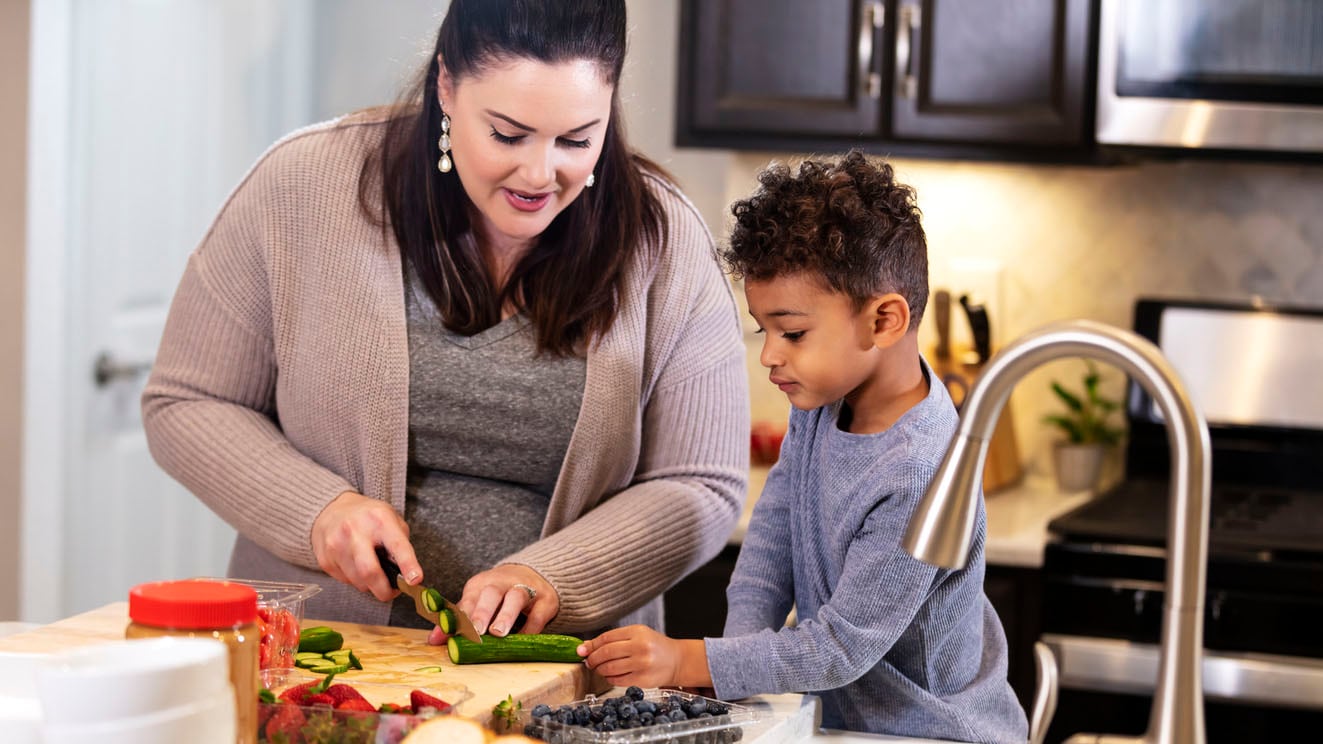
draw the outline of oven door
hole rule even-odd
[[[1101,0],[1096,137],[1100,143],[1190,148],[1323,152],[1323,56],[1316,52],[1323,44],[1323,14],[1317,3],[1285,0]]]
[[[1209,743],[1284,740],[1308,731],[1323,731],[1323,660],[1262,654],[1205,651],[1203,665],[1206,727]],[[1157,645],[1112,639],[1046,633],[1042,638],[1057,658],[1060,688],[1057,707],[1048,739],[1055,742],[1077,733],[1142,734],[1147,726],[1159,661]]]

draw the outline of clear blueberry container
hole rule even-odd
[[[744,727],[761,721],[766,714],[742,705],[675,690],[652,688],[640,690],[632,688],[625,695],[591,696],[560,706],[540,706],[520,711],[521,732],[526,736],[553,744],[571,744],[577,742],[600,744],[655,742],[674,744],[725,744],[744,740]]]

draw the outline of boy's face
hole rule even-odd
[[[857,309],[848,296],[828,289],[812,275],[800,273],[760,281],[745,279],[745,291],[749,310],[764,335],[760,363],[770,369],[769,380],[787,395],[792,405],[803,410],[810,410],[842,399],[865,383],[877,368],[879,350],[874,346],[869,308]]]

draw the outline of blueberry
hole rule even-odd
[[[639,686],[629,686],[626,691],[626,697],[633,701],[640,701],[644,699],[644,692]]]
[[[602,732],[611,732],[617,730],[617,726],[616,719],[613,717],[605,719],[599,724]]]
[[[628,720],[636,718],[638,714],[637,710],[633,704],[626,703],[618,707],[619,718]]]
[[[583,726],[589,724],[591,717],[591,712],[588,706],[580,704],[573,711],[573,722],[577,725]]]
[[[634,707],[640,714],[647,713],[655,715],[657,712],[657,708],[656,704],[650,701],[643,700],[634,703]]]
[[[590,720],[594,723],[600,723],[604,718],[604,714],[602,706],[595,706],[590,709]]]
[[[670,714],[670,722],[681,722],[685,721],[689,718],[683,710],[673,710]]]
[[[688,712],[691,717],[696,717],[706,712],[707,712],[707,704],[705,700],[701,698],[697,698],[690,702]]]
[[[545,704],[539,704],[533,708],[531,715],[535,719],[542,719],[550,717],[552,712],[550,706]]]
[[[563,709],[557,711],[554,715],[554,720],[559,723],[568,725],[573,723],[573,714],[572,710],[567,710]]]
[[[655,720],[654,715],[648,712],[640,712],[637,719],[642,726],[650,726],[654,724]]]
[[[729,713],[729,706],[721,702],[712,701],[707,704],[708,711],[715,716],[725,715]]]

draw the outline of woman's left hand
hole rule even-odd
[[[466,613],[479,633],[503,636],[510,632],[521,613],[526,616],[521,632],[529,634],[541,633],[559,611],[559,597],[554,588],[537,572],[526,566],[514,564],[502,564],[473,576],[466,582],[461,599],[455,604]],[[434,645],[443,644],[448,636],[438,628],[433,629],[427,642]]]

